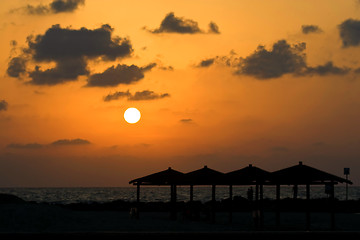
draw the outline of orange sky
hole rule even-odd
[[[166,169],[170,166],[180,171],[187,172],[206,166],[226,173],[251,164],[272,172],[300,162],[342,176],[344,167],[351,167],[350,179],[359,185],[360,129],[360,62],[360,2],[355,0],[343,1],[266,0],[177,1],[60,0],[64,5],[55,5],[56,0],[0,1],[0,72],[0,187],[127,186],[131,179]],[[123,113],[128,107],[137,107],[143,116],[138,123],[132,125],[124,122]],[[105,101],[107,95],[123,97]]]

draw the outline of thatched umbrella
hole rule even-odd
[[[190,185],[190,202],[194,201],[193,200],[193,186],[196,185],[211,185],[212,187],[212,211],[211,220],[214,221],[215,219],[215,193],[216,185],[220,185],[225,184],[225,175],[224,173],[208,168],[206,165],[202,168],[185,174],[185,180],[188,185]]]
[[[185,183],[186,183],[191,186],[190,187],[190,201],[194,200],[193,199],[193,186],[196,185],[211,185],[212,187],[212,200],[215,201],[215,186],[218,185],[225,184],[225,174],[207,167],[206,165],[202,168],[185,174]]]
[[[129,184],[137,185],[137,202],[139,202],[140,194],[140,185],[170,185],[171,187],[171,197],[172,201],[176,200],[176,191],[174,194],[173,190],[176,189],[176,185],[183,181],[184,175],[184,173],[175,170],[170,167],[166,170],[155,173],[139,178],[130,181]]]
[[[306,198],[309,202],[310,198],[310,185],[314,185],[325,184],[330,186],[330,195],[331,199],[334,199],[334,185],[338,183],[347,183],[352,184],[352,182],[348,180],[334,175],[303,164],[301,161],[299,164],[291,167],[276,171],[272,173],[272,180],[276,187],[276,197],[279,203],[280,195],[280,185],[294,185],[294,198],[296,198],[298,185],[306,185]],[[310,214],[307,210],[307,229],[311,228],[310,227]],[[332,210],[331,222],[332,224],[332,228],[334,228],[334,215]],[[278,211],[277,215],[277,219],[278,225],[280,220]]]
[[[260,224],[263,225],[263,217],[262,204],[259,205],[258,203],[259,197],[259,185],[260,187],[260,202],[262,203],[263,197],[263,185],[271,180],[271,173],[257,167],[252,166],[252,164],[248,164],[250,165],[241,169],[226,173],[226,178],[229,184],[230,196],[230,200],[232,200],[232,185],[256,185],[256,201],[257,205],[256,214],[258,213],[258,210],[260,210],[260,216],[256,215],[260,218]],[[230,211],[230,221],[232,221],[232,211]],[[257,218],[255,224],[258,225]],[[248,197],[252,197],[252,192],[251,196]]]

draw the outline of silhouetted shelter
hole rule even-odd
[[[176,184],[183,180],[184,173],[175,170],[170,167],[166,170],[155,173],[139,178],[130,181],[129,183],[131,184],[138,185],[138,184],[143,185],[167,185]]]
[[[215,201],[215,186],[217,185],[221,185],[226,184],[225,179],[225,174],[207,167],[206,165],[202,168],[185,174],[184,182],[186,185],[190,185],[190,201],[194,200],[193,199],[193,186],[196,185],[211,185],[212,187],[212,200]]]
[[[185,174],[185,181],[186,185],[190,185],[190,202],[194,201],[193,200],[193,186],[196,185],[211,185],[212,187],[212,211],[211,220],[214,221],[215,219],[215,202],[216,200],[215,195],[216,189],[216,185],[221,185],[226,184],[225,178],[225,174],[221,172],[208,168],[206,165],[202,168]]]
[[[271,180],[271,173],[257,167],[252,166],[252,164],[248,164],[250,165],[241,169],[226,173],[226,180],[229,184],[230,200],[232,200],[232,185],[256,185],[255,195],[256,203],[256,209],[253,210],[259,211],[260,215],[259,218],[261,226],[263,222],[262,199],[263,201],[263,185],[268,184]],[[232,221],[232,210],[230,210],[230,221]],[[259,202],[259,196],[260,198],[260,205]],[[258,223],[256,221],[256,226]]]
[[[272,173],[273,182],[276,184],[287,185],[304,185],[309,184],[313,185],[331,183],[335,184],[339,183],[347,183],[352,184],[351,181],[314,168],[303,164],[301,161],[299,164],[291,167],[276,171]]]
[[[170,167],[168,169],[160,172],[155,173],[139,178],[130,181],[129,184],[132,184],[137,186],[137,202],[141,201],[140,200],[140,185],[170,185],[171,187],[171,199],[172,201],[176,200],[176,193],[173,192],[176,185],[183,181],[184,173],[175,170]]]
[[[340,183],[353,184],[348,180],[317,169],[312,167],[307,166],[299,162],[299,164],[294,166],[279,170],[271,173],[256,167],[250,165],[241,169],[224,174],[224,173],[211,169],[206,166],[200,169],[186,173],[187,174],[171,169],[170,167],[166,170],[148,175],[143,177],[132,180],[129,183],[137,186],[137,202],[140,203],[140,185],[162,185],[171,187],[171,201],[173,207],[171,213],[172,218],[176,218],[176,189],[177,185],[190,185],[190,202],[193,202],[193,186],[198,185],[212,185],[212,220],[214,220],[215,210],[215,195],[216,185],[229,185],[230,195],[230,200],[232,200],[232,185],[256,185],[256,203],[251,205],[256,207],[256,214],[260,213],[260,222],[262,225],[262,214],[263,185],[276,185],[276,197],[278,205],[280,204],[280,185],[294,185],[294,198],[297,198],[297,185],[306,185],[306,194],[307,204],[310,200],[310,185],[315,185],[324,184],[329,189],[330,199],[334,200],[334,185]],[[306,213],[307,225],[308,230],[310,226],[310,213],[308,208]],[[280,212],[278,207],[276,216],[277,224],[280,225]],[[334,213],[332,209],[331,216],[332,229],[335,227],[334,220]],[[230,204],[230,221],[232,214],[232,209]],[[259,199],[259,191],[260,193],[260,202]]]
[[[298,165],[279,170],[272,173],[272,181],[276,186],[276,198],[279,204],[280,196],[280,185],[294,185],[294,198],[298,197],[297,196],[297,189],[298,185],[306,185],[306,198],[308,202],[310,199],[310,185],[316,185],[323,184],[329,187],[330,198],[333,200],[334,198],[334,185],[338,183],[347,183],[352,184],[352,182],[348,180],[331,174],[306,165],[305,165],[300,161]],[[308,210],[306,214],[307,224],[307,229],[311,228],[310,227],[310,213]],[[331,219],[331,223],[333,229],[334,227],[334,214],[332,210]],[[280,215],[278,210],[277,212],[277,222],[279,225],[280,219]]]
[[[236,185],[249,185],[260,184],[260,183],[264,184],[271,181],[271,173],[257,167],[252,166],[252,164],[248,164],[250,165],[241,169],[226,173],[226,178],[229,183],[229,184]]]

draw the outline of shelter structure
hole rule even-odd
[[[300,161],[298,165],[279,170],[272,173],[272,184],[276,185],[276,198],[279,206],[280,194],[280,185],[294,185],[294,198],[298,197],[297,196],[297,191],[298,185],[306,185],[306,199],[309,203],[310,199],[310,185],[317,185],[322,184],[328,187],[330,196],[330,199],[334,200],[334,185],[338,183],[347,183],[352,184],[352,182],[348,180],[331,174],[317,169],[309,166],[305,165]],[[308,209],[306,212],[306,227],[309,231],[310,225],[310,212]],[[332,209],[331,216],[331,228],[335,228],[334,213]],[[280,225],[280,213],[278,209],[276,219],[278,225]]]
[[[211,217],[211,221],[215,221],[215,213],[216,191],[216,185],[221,185],[226,184],[225,174],[221,172],[208,168],[206,165],[202,168],[185,174],[184,178],[184,182],[186,185],[190,185],[190,202],[194,201],[193,200],[193,186],[196,185],[211,185],[212,187],[212,204]]]
[[[296,190],[298,185],[306,185],[306,199],[309,204],[310,198],[310,185],[317,185],[321,184],[327,186],[329,190],[330,199],[334,199],[334,185],[340,183],[353,184],[350,180],[342,178],[303,164],[301,161],[299,164],[294,166],[283,169],[273,172],[269,172],[250,165],[246,167],[226,174],[209,168],[206,166],[200,169],[186,173],[186,174],[175,170],[170,167],[166,170],[148,175],[143,177],[132,180],[129,183],[137,186],[137,203],[140,203],[140,185],[147,185],[170,186],[171,190],[171,201],[174,207],[170,216],[176,218],[176,211],[175,207],[176,201],[176,187],[179,185],[190,185],[190,202],[193,202],[193,186],[198,185],[208,185],[212,186],[212,203],[213,208],[212,215],[212,220],[214,220],[215,213],[216,185],[229,185],[229,190],[230,200],[232,200],[232,189],[233,185],[256,185],[256,201],[257,209],[262,209],[263,189],[263,185],[276,185],[276,199],[279,207],[280,201],[280,185],[294,185],[294,190]],[[308,208],[306,215],[306,228],[310,229],[310,212]],[[276,214],[276,222],[280,226],[280,212],[278,207]],[[331,227],[335,227],[334,213],[332,209],[331,216]],[[262,211],[260,211],[260,224],[262,224]],[[296,191],[294,191],[294,198],[297,197]],[[232,214],[229,216],[231,221]]]
[[[137,202],[139,206],[140,198],[140,186],[143,185],[156,185],[160,186],[161,185],[166,186],[170,185],[171,195],[171,202],[174,206],[176,203],[176,185],[184,181],[184,173],[175,170],[170,167],[166,170],[155,173],[139,178],[130,181],[129,184],[132,184],[137,186]],[[174,217],[173,211],[172,213],[172,218]]]
[[[241,169],[226,173],[226,180],[229,184],[230,200],[232,200],[232,189],[233,185],[256,185],[255,196],[255,204],[253,204],[253,210],[256,216],[255,224],[258,228],[258,224],[263,225],[263,184],[269,184],[271,180],[271,173],[262,169],[255,167],[251,164],[248,166]],[[232,209],[230,209],[230,213],[229,220],[232,221]],[[252,192],[251,195],[251,201],[252,199]]]
[[[225,174],[221,172],[209,168],[205,165],[203,168],[187,173],[184,176],[184,182],[186,185],[190,185],[190,201],[193,201],[193,186],[196,185],[211,185],[212,187],[212,201],[216,201],[215,200],[216,185],[221,185],[226,184],[225,179]]]

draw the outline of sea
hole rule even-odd
[[[134,185],[133,187],[82,187],[60,188],[0,188],[0,193],[10,194],[15,195],[24,200],[40,203],[68,204],[75,203],[91,203],[95,202],[102,203],[115,201],[119,200],[131,202],[136,202],[137,190]],[[140,201],[145,202],[166,202],[170,201],[170,186],[141,186],[140,191]],[[335,194],[335,198],[339,200],[360,200],[360,186],[348,186],[347,192],[345,184],[334,188]],[[211,201],[212,191],[211,186],[194,186],[193,193],[193,200],[203,202]],[[325,186],[310,186],[310,198],[314,199],[327,198],[328,196],[325,190]],[[177,201],[189,201],[190,189],[188,186],[177,186]],[[246,198],[248,189],[252,188],[255,194],[255,186],[233,186],[233,197],[242,197]],[[229,198],[229,186],[216,186],[216,200],[219,201]],[[276,190],[275,186],[264,186],[264,192],[263,197],[266,199],[276,199]],[[280,198],[291,198],[293,195],[293,186],[281,186]],[[306,191],[305,186],[299,186],[297,198],[306,199]]]

